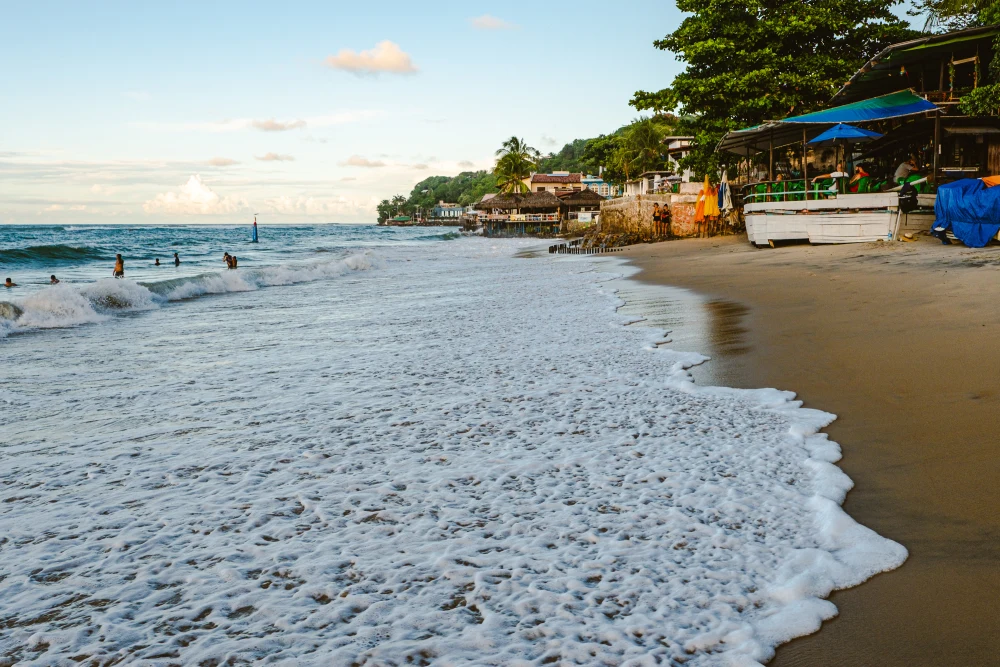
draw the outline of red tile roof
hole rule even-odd
[[[575,174],[562,175],[535,174],[530,181],[533,183],[580,183],[582,178],[582,173],[573,173]]]

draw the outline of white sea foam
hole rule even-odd
[[[824,596],[903,562],[906,549],[855,523],[839,506],[852,483],[835,465],[841,449],[819,432],[834,416],[802,407],[787,391],[696,387],[684,368],[705,358],[654,346],[663,332],[624,325],[613,291],[621,266],[580,257],[511,259],[518,243],[460,240],[426,249],[409,249],[363,280],[311,283],[303,288],[231,294],[224,321],[213,324],[218,305],[205,300],[77,333],[61,343],[59,363],[44,365],[45,336],[11,338],[5,429],[0,497],[0,657],[38,666],[76,660],[155,664],[482,664],[748,665],[769,659],[776,644],[814,630],[837,610]]]
[[[131,280],[104,279],[82,286],[75,286],[64,283],[44,289],[11,305],[17,306],[19,313],[12,309],[0,310],[0,338],[19,330],[68,327],[105,321],[112,315],[158,308],[166,302],[183,300],[205,295],[258,290],[265,287],[287,285],[338,277],[352,271],[366,270],[381,266],[381,261],[370,252],[361,252],[341,258],[211,273],[159,282],[141,284]]]

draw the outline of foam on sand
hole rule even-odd
[[[837,610],[824,596],[902,563],[906,549],[855,523],[839,506],[852,483],[835,465],[841,449],[819,432],[834,416],[802,407],[790,392],[698,387],[684,369],[705,358],[656,346],[663,332],[624,325],[614,287],[624,267],[585,257],[513,259],[518,243],[458,239],[429,248],[407,249],[364,279],[253,294],[253,310],[230,309],[223,326],[204,326],[187,338],[163,329],[170,311],[115,322],[115,341],[89,327],[64,338],[62,364],[46,367],[48,390],[33,380],[36,336],[8,339],[15,392],[6,393],[4,465],[0,475],[0,656],[37,665],[83,660],[194,664],[282,661],[287,664],[629,664],[751,665],[771,658],[775,645],[816,629]],[[183,322],[212,321],[217,303],[188,301]],[[139,362],[154,385],[125,382]],[[141,339],[130,358],[114,345]],[[255,346],[251,363],[244,362],[248,340]]]

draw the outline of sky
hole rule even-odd
[[[624,21],[619,6],[605,2],[545,3],[383,2],[172,2],[30,2],[5,4],[0,28],[0,146],[0,223],[244,223],[254,214],[273,222],[373,222],[377,201],[408,191],[424,177],[492,167],[494,150],[514,134],[546,153],[572,140],[611,132],[638,115],[627,103],[636,89],[657,90],[669,84],[679,67],[672,56],[651,46],[681,22],[673,3],[651,3]],[[621,27],[606,29],[612,19]]]
[[[381,2],[7,2],[0,23],[0,216],[0,224],[73,223],[241,223],[257,214],[265,222],[374,222],[377,201],[408,192],[424,177],[492,167],[494,150],[513,134],[546,153],[572,140],[611,132],[639,115],[627,104],[635,90],[660,90],[681,70],[672,54],[655,49],[651,43],[677,28],[683,17],[672,2],[650,2],[636,8],[588,0],[571,3]]]

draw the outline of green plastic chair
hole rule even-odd
[[[859,194],[870,193],[870,180],[871,180],[869,176],[864,176],[859,179],[857,183],[857,193]]]
[[[785,188],[791,193],[785,197],[789,201],[800,201],[804,200],[805,190],[805,184],[800,181],[790,181]]]
[[[823,198],[829,198],[829,190],[834,184],[834,179],[823,179],[812,184],[816,200],[822,195]]]

